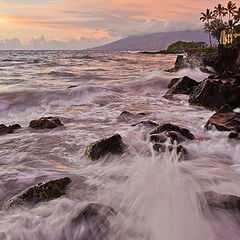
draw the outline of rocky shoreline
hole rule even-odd
[[[172,79],[169,85],[169,89],[164,97],[170,99],[176,94],[184,94],[189,95],[189,105],[197,105],[215,111],[206,123],[205,127],[206,131],[215,128],[220,131],[229,131],[229,138],[239,142],[240,136],[240,113],[234,111],[234,109],[240,107],[240,39],[236,39],[231,48],[219,46],[218,51],[206,52],[193,51],[188,53],[186,57],[179,55],[176,61],[173,71],[177,71],[184,68],[195,67],[199,67],[207,72],[209,66],[215,69],[216,73],[211,75],[200,83],[186,76],[179,78]],[[188,160],[188,149],[180,143],[193,141],[195,137],[186,126],[179,126],[174,123],[167,122],[160,124],[147,120],[140,119],[148,116],[144,113],[140,113],[136,114],[125,111],[119,115],[119,120],[127,122],[133,127],[139,125],[143,125],[148,131],[145,137],[146,142],[151,142],[156,154],[176,152],[179,161],[183,161]],[[63,235],[69,236],[74,234],[74,231],[87,223],[87,229],[84,234],[85,239],[104,239],[107,235],[110,228],[109,218],[114,216],[118,213],[110,206],[98,203],[88,203],[80,209],[78,213],[73,217],[64,231]],[[67,188],[71,186],[71,180],[68,176],[58,179],[54,179],[32,186],[12,197],[3,204],[2,209],[8,211],[20,207],[32,207],[43,202],[52,200],[67,194]],[[85,156],[91,161],[98,161],[107,154],[127,154],[128,147],[119,133],[96,141],[86,147]],[[211,208],[234,209],[240,210],[240,196],[222,194],[208,191],[202,196]],[[58,117],[44,117],[30,122],[29,127],[37,131],[42,130],[51,131],[52,128],[61,127],[64,129],[64,125]],[[22,127],[18,125],[7,126],[0,124],[0,135],[13,133]],[[131,121],[135,121],[134,125]]]

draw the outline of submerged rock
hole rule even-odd
[[[164,96],[165,98],[169,98],[174,94],[187,94],[187,95],[191,93],[195,87],[199,85],[199,82],[196,81],[192,79],[187,76],[185,76],[183,77],[178,79],[172,87],[170,82],[170,85],[171,87]]]
[[[122,138],[119,134],[118,134],[113,135],[113,136],[101,139],[87,146],[85,151],[85,155],[93,161],[94,161],[104,156],[109,153],[116,154],[122,154],[126,148],[126,145],[123,143]]]
[[[217,193],[212,191],[209,191],[205,193],[205,196],[206,200],[210,207],[217,208],[225,209],[240,210],[240,198],[239,196],[224,194]]]
[[[189,99],[189,103],[195,105],[203,106],[204,107],[211,110],[219,110],[222,106],[226,104],[230,105],[232,109],[233,109],[240,106],[240,87],[237,83],[237,76],[232,76],[228,78],[223,78],[219,75],[217,80],[211,76],[211,77],[205,80],[198,85],[193,91],[190,95]]]
[[[64,231],[65,239],[80,240],[100,240],[107,239],[110,229],[110,223],[109,218],[117,214],[111,206],[110,206],[99,203],[89,203],[81,208],[77,214],[73,217],[70,223]]]
[[[123,121],[129,122],[130,121],[134,120],[139,119],[146,116],[146,114],[144,113],[133,114],[133,113],[127,111],[123,111],[118,117],[118,120]]]
[[[59,126],[63,126],[63,125],[59,119],[60,118],[54,117],[41,117],[41,118],[36,120],[32,120],[29,125],[29,127],[37,129],[51,129],[55,128]]]
[[[205,129],[210,130],[215,126],[217,130],[222,131],[233,131],[240,132],[240,113],[234,112],[231,109],[228,105],[224,105],[221,110],[211,116],[205,126]]]
[[[151,121],[141,121],[141,122],[134,124],[130,125],[133,126],[142,125],[148,127],[156,127],[160,125],[156,123]]]
[[[158,152],[164,152],[168,151],[170,152],[174,150],[179,154],[182,153],[180,154],[186,155],[188,152],[186,148],[185,148],[181,145],[163,144],[165,143],[156,143],[153,145],[153,149]]]
[[[28,188],[15,196],[14,196],[6,202],[4,204],[2,208],[2,209],[7,210],[13,207],[22,206],[32,205],[36,204],[40,202],[52,200],[66,194],[65,193],[67,185],[72,181],[69,177],[65,177],[63,178],[46,181],[43,182]]]
[[[6,125],[2,124],[0,124],[0,135],[12,133],[17,129],[21,128],[22,127],[18,124],[11,125],[7,127]]]
[[[178,132],[179,133],[184,137],[191,140],[195,139],[195,137],[188,129],[179,127],[180,126],[178,126],[170,123],[166,123],[158,127],[149,133],[150,135],[155,134],[157,134],[167,131],[169,132],[170,131]]]
[[[239,133],[235,131],[231,131],[228,135],[228,138],[232,139],[236,139],[240,140],[240,134]]]

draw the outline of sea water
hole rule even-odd
[[[227,139],[227,132],[207,131],[203,127],[213,112],[197,106],[189,106],[187,95],[175,95],[171,101],[163,98],[170,80],[176,77],[188,76],[198,81],[204,80],[208,75],[197,69],[187,69],[174,73],[164,71],[173,67],[177,55],[145,55],[135,52],[52,51],[0,51],[0,124],[10,125],[17,123],[23,127],[11,134],[0,135],[0,204],[30,186],[46,180],[68,176],[73,180],[66,195],[51,201],[41,203],[31,208],[20,207],[12,211],[0,211],[0,240],[7,240],[72,239],[71,235],[63,237],[64,230],[75,213],[88,202],[98,202],[112,206],[118,214],[109,220],[111,225],[109,239],[118,240],[238,240],[240,235],[239,221],[240,217],[239,213],[220,209],[212,211],[208,206],[204,197],[204,192],[210,190],[222,193],[240,195],[239,183],[240,179],[240,142]],[[130,126],[142,120],[150,120],[160,124],[170,122],[189,129],[196,136],[196,140],[183,142],[189,153],[187,160],[179,162],[176,152],[157,155],[153,152],[151,143],[146,140],[146,135],[150,129],[140,125]],[[87,145],[101,138],[116,133],[121,134],[123,140],[129,147],[123,155],[108,155],[92,163],[83,155]],[[30,121],[44,116],[55,116],[60,118],[65,127],[48,130],[33,130],[28,127]],[[119,116],[123,110],[135,113],[146,113],[141,119],[122,120]]]

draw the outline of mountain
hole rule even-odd
[[[93,50],[97,50],[120,51],[154,51],[163,50],[165,49],[172,43],[179,40],[184,41],[202,41],[207,43],[209,42],[208,35],[208,34],[201,30],[196,30],[194,31],[189,30],[185,31],[168,32],[148,34],[145,35],[131,36],[111,43],[94,48],[93,49]]]

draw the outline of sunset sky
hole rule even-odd
[[[18,38],[23,44],[27,44],[33,38],[39,38],[42,34],[47,40],[70,41],[74,39],[77,41],[92,41],[93,45],[109,42],[131,35],[167,31],[183,30],[190,29],[190,30],[201,29],[201,23],[199,19],[201,11],[205,11],[206,8],[214,8],[219,2],[226,5],[227,1],[210,0],[166,0],[168,1],[160,0],[39,0],[0,0],[0,25],[1,29],[0,36],[0,40]]]

